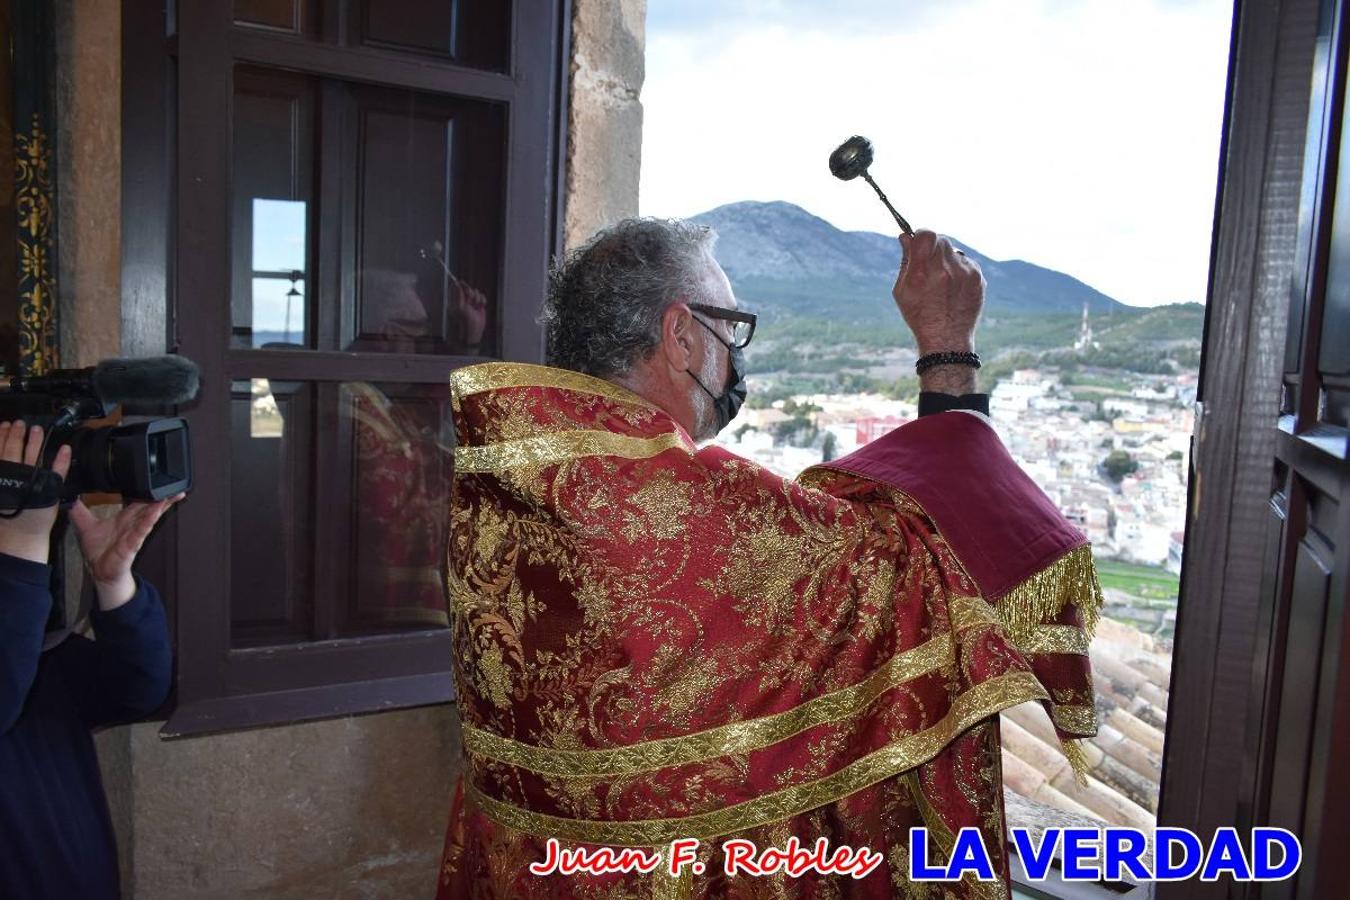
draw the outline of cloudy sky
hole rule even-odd
[[[845,229],[893,233],[895,224],[863,181],[839,182],[828,173],[829,152],[850,134],[864,134],[877,146],[872,174],[912,225],[951,234],[996,259],[1020,258],[1068,272],[1124,302],[1140,305],[1204,300],[1217,171],[1232,3],[1219,0],[810,0],[648,0],[641,203],[643,215],[686,216],[737,200],[789,200]]]

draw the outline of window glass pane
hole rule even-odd
[[[232,200],[232,347],[314,346],[311,309],[307,302],[310,262],[313,177],[314,86],[310,79],[289,74],[242,68],[236,72]]]
[[[493,352],[502,202],[502,120],[500,108],[398,91],[360,87],[349,94],[356,134],[356,295],[349,315],[344,315],[342,349],[410,353],[468,354]]]
[[[253,231],[252,264],[255,272],[264,270],[286,272],[305,269],[307,251],[306,238],[306,204],[302,202],[254,198],[253,203]]]
[[[505,126],[502,106],[240,66],[236,73],[232,183],[232,347],[462,355],[495,355],[498,343],[498,313],[503,219]]]
[[[343,430],[350,429],[350,464],[342,470],[349,475],[353,495],[350,580],[355,589],[338,631],[343,634],[447,625],[443,574],[449,489],[453,458],[453,429],[447,390],[443,385],[375,385],[357,382],[342,384],[340,396]]]
[[[431,54],[448,58],[462,65],[504,71],[509,63],[510,4],[496,0],[409,0],[396,4],[366,0],[360,4],[359,28],[364,43],[401,51]]]
[[[304,276],[307,250],[306,235],[307,203],[253,198],[252,298],[251,330],[253,347],[303,347],[306,343],[306,284]]]
[[[313,454],[313,429],[296,425],[307,421],[313,406],[314,387],[300,383],[255,379],[233,381],[231,395],[231,456],[230,505],[231,605],[232,645],[243,647],[310,639],[312,635],[312,508],[309,501]]]
[[[292,32],[312,33],[317,23],[316,4],[313,0],[235,0],[235,19],[238,24],[249,25]]]
[[[445,384],[283,382],[257,378],[233,382],[231,503],[232,645],[242,647],[444,627],[447,621],[443,576],[448,495],[453,459],[453,427]],[[309,598],[326,598],[316,609]]]

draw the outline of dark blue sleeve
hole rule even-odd
[[[91,728],[140,717],[158,708],[167,696],[171,682],[172,654],[163,604],[155,588],[143,579],[136,578],[137,590],[132,599],[114,610],[105,612],[96,607],[89,613],[96,640],[83,642],[79,650],[63,655],[63,674],[86,725]]]
[[[0,735],[8,732],[20,715],[35,676],[51,605],[50,582],[50,566],[0,553]]]

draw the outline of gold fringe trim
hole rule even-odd
[[[1077,604],[1083,630],[1090,636],[1094,634],[1103,601],[1102,593],[1089,543],[1070,551],[1054,563],[1017,585],[999,600],[997,606],[1010,637],[1020,646],[1032,641],[1037,627],[1051,622],[1060,616],[1067,603]]]
[[[1035,651],[1086,654],[1088,642],[1095,631],[1103,604],[1103,595],[1089,543],[1070,551],[1052,564],[1019,584],[999,600],[998,609],[1009,635],[1017,645]],[[1095,710],[1088,706],[1086,716],[1079,707],[1066,707],[1051,703],[1051,717],[1058,729],[1082,733],[1095,731]],[[1060,737],[1061,748],[1079,786],[1087,786],[1088,761],[1080,740]],[[1076,604],[1082,631],[1080,635],[1067,634],[1061,627],[1049,632],[1045,626],[1054,624],[1069,603]]]
[[[1060,742],[1062,751],[1074,774],[1075,781],[1082,787],[1087,787],[1088,783],[1087,777],[1089,769],[1089,765],[1080,739],[1067,739],[1061,738]]]

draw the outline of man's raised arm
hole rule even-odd
[[[978,264],[953,246],[950,240],[925,229],[899,238],[905,252],[892,294],[915,339],[920,361],[920,415],[956,409],[971,409],[988,414],[988,396],[977,392],[977,359],[974,355],[974,333],[984,301],[985,281]]]

